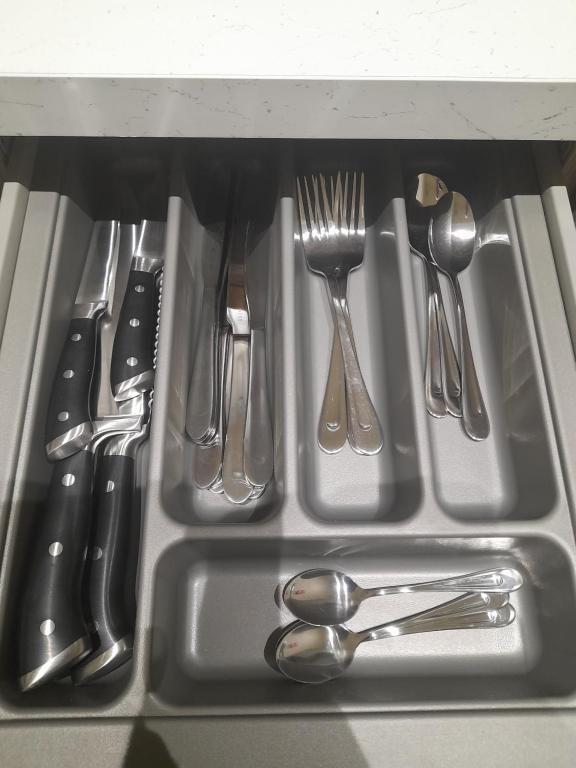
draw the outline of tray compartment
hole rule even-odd
[[[328,373],[332,334],[332,322],[323,279],[308,270],[303,252],[298,241],[295,250],[295,307],[300,400],[299,405],[299,453],[302,503],[308,512],[327,522],[384,520],[391,523],[414,515],[421,498],[421,479],[413,414],[414,403],[407,358],[403,299],[400,287],[403,272],[396,238],[396,205],[391,198],[378,218],[367,230],[364,263],[349,278],[349,305],[361,370],[382,426],[384,442],[381,452],[374,456],[358,456],[347,443],[340,453],[329,455],[320,450],[317,439],[318,422]],[[295,232],[299,231],[299,223],[295,220]]]
[[[274,427],[275,448],[274,477],[261,499],[242,505],[234,505],[223,497],[195,487],[193,475],[194,453],[198,450],[186,434],[185,426],[188,391],[193,370],[194,350],[199,329],[203,293],[202,260],[207,249],[218,257],[222,248],[224,224],[228,203],[228,175],[215,172],[221,161],[217,153],[204,161],[208,166],[194,164],[189,179],[179,171],[178,195],[171,198],[169,219],[172,223],[172,235],[168,242],[164,291],[164,320],[167,329],[161,339],[159,388],[164,389],[164,399],[160,405],[162,433],[158,438],[163,445],[160,471],[162,503],[167,514],[185,525],[258,522],[271,517],[278,512],[282,502],[282,471],[281,446],[283,431],[281,397],[282,344],[281,263],[281,214],[279,205],[274,209],[278,179],[274,174],[263,173],[259,196],[248,203],[253,209],[259,236],[256,247],[269,254],[267,322],[267,359],[270,404]],[[233,155],[230,164],[237,162]]]
[[[572,652],[576,638],[576,601],[569,560],[564,550],[552,540],[540,537],[433,540],[395,537],[386,541],[362,538],[352,542],[335,538],[296,542],[286,540],[185,542],[165,552],[157,567],[152,638],[151,686],[153,694],[170,706],[227,711],[239,707],[245,711],[360,709],[376,705],[386,708],[410,704],[519,700],[572,693],[576,688],[576,658]],[[291,622],[292,616],[274,602],[277,586],[306,567],[332,567],[345,571],[363,585],[373,586],[442,577],[506,564],[520,568],[526,583],[511,599],[518,612],[517,621],[505,629],[432,633],[368,643],[360,648],[353,664],[342,679],[322,686],[303,686],[284,680],[264,661],[268,637],[279,626]],[[427,594],[375,598],[365,602],[349,625],[353,629],[368,627],[436,604],[452,596]]]
[[[43,298],[38,337],[24,422],[22,444],[14,481],[14,492],[1,577],[0,604],[0,696],[7,709],[49,712],[70,707],[78,711],[90,708],[105,708],[126,692],[131,676],[131,664],[127,664],[92,686],[74,687],[69,680],[52,683],[22,695],[17,685],[17,654],[19,597],[38,517],[42,515],[53,466],[45,457],[45,421],[53,378],[73,307],[94,220],[114,216],[127,220],[145,217],[161,219],[166,216],[166,195],[161,194],[162,159],[148,149],[147,166],[142,176],[141,155],[130,157],[109,146],[81,144],[63,148],[60,158],[61,177],[55,187],[68,194],[49,193],[56,198],[57,214],[49,253],[37,254],[37,270],[47,270],[46,291]],[[155,188],[160,198],[132,195],[135,178],[140,191]],[[145,474],[141,467],[137,470],[138,486],[143,485]],[[150,175],[154,175],[154,183],[145,181]]]
[[[551,423],[531,309],[512,207],[508,196],[519,192],[517,179],[525,176],[516,170],[531,161],[528,149],[506,153],[499,147],[442,144],[433,149],[427,144],[404,162],[406,178],[424,170],[439,175],[449,188],[462,192],[471,202],[477,225],[477,248],[471,264],[460,276],[475,363],[491,423],[491,432],[487,440],[477,444],[467,438],[457,420],[428,418],[434,485],[439,503],[446,513],[464,521],[498,519],[530,520],[545,516],[554,510],[558,499],[552,443]],[[416,257],[411,257],[423,361],[425,353],[425,287],[423,266]],[[452,295],[447,280],[442,276],[443,296],[453,330]]]

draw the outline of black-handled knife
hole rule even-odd
[[[70,323],[60,357],[54,380],[48,409],[46,427],[46,452],[49,460],[61,460],[81,449],[90,442],[93,432],[91,413],[91,392],[94,375],[99,321],[111,303],[114,292],[119,224],[115,221],[100,221],[94,223],[88,252]]]
[[[27,691],[64,674],[91,650],[91,641],[84,617],[82,602],[82,580],[90,529],[94,457],[91,450],[85,449],[58,463],[54,467],[46,503],[39,513],[34,530],[34,544],[31,557],[28,563],[20,610],[19,641],[19,683],[22,690]]]
[[[157,274],[162,269],[164,261],[164,244],[165,222],[144,220],[140,227],[138,243],[133,257],[126,291],[115,336],[111,365],[111,382],[114,396],[117,401],[127,400],[152,389],[154,378],[154,350],[157,321]]]
[[[140,432],[116,436],[108,440],[98,466],[95,511],[86,574],[86,591],[92,625],[92,652],[71,672],[74,684],[89,683],[107,674],[127,661],[132,656],[136,605],[134,596],[137,565],[137,540],[139,529],[139,516],[134,504],[135,470],[135,457],[138,447],[147,436],[147,417]],[[147,407],[144,400],[148,395],[141,395],[143,409]]]

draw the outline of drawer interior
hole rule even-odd
[[[576,686],[576,638],[575,545],[562,438],[559,432],[552,371],[541,353],[538,306],[560,300],[551,252],[540,255],[551,279],[535,285],[519,233],[524,224],[516,199],[540,198],[529,146],[479,142],[383,142],[77,140],[45,143],[40,152],[61,151],[60,199],[17,472],[0,583],[0,717],[250,714],[445,708],[573,706]],[[110,216],[128,225],[143,218],[166,219],[167,229],[151,440],[139,456],[138,483],[141,494],[140,556],[136,640],[132,662],[92,685],[75,687],[66,679],[23,694],[16,683],[19,594],[52,468],[44,456],[44,424],[51,382],[76,292],[93,221]],[[204,290],[203,263],[223,248],[232,174],[250,174],[259,180],[245,203],[258,232],[256,244],[268,261],[266,343],[267,373],[274,434],[274,479],[259,500],[236,506],[195,486],[193,468],[197,449],[186,435],[186,410]],[[278,601],[278,588],[302,569],[320,567],[341,569],[367,587],[425,580],[506,565],[520,569],[526,583],[511,599],[518,619],[506,629],[433,633],[366,644],[342,679],[320,686],[302,686],[284,680],[273,667],[271,651],[277,630],[292,620]],[[318,448],[317,428],[330,356],[332,324],[323,281],[307,269],[299,234],[294,176],[311,172],[333,173],[340,169],[367,171],[367,230],[363,265],[350,275],[348,296],[359,361],[383,429],[384,447],[376,456],[359,456],[347,446],[330,456]],[[426,347],[425,268],[409,249],[406,202],[415,173],[432,172],[469,198],[478,224],[474,262],[460,277],[473,349],[492,428],[486,441],[469,441],[455,418],[434,419],[426,413],[423,382]],[[402,595],[367,602],[349,626],[361,629],[430,607],[455,595]],[[449,284],[441,278],[450,327],[455,330]],[[565,354],[560,335],[555,355]]]

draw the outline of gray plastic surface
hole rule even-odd
[[[497,146],[441,146],[436,151],[440,170],[459,181],[487,169],[492,196],[482,186],[473,200],[482,244],[471,269],[461,277],[473,344],[493,426],[489,440],[473,445],[453,420],[436,421],[426,414],[423,391],[424,311],[421,265],[409,255],[401,177],[421,162],[418,148],[377,143],[368,150],[378,167],[364,265],[350,280],[350,305],[365,380],[379,410],[385,434],[385,450],[376,458],[357,457],[347,449],[336,458],[322,454],[316,443],[316,427],[330,348],[330,319],[321,281],[307,270],[295,240],[295,208],[289,192],[278,197],[276,212],[261,242],[270,251],[269,372],[275,424],[275,481],[260,502],[240,508],[194,489],[191,477],[192,448],[185,436],[185,411],[201,289],[201,255],[212,235],[196,214],[200,191],[192,168],[169,202],[161,330],[148,471],[145,482],[138,620],[133,664],[87,688],[72,688],[67,681],[23,695],[15,687],[15,617],[19,579],[35,515],[40,513],[49,470],[42,454],[41,434],[51,376],[82,266],[77,253],[83,253],[92,220],[66,197],[61,202],[0,583],[0,718],[135,717],[141,715],[293,714],[575,707],[576,691],[576,548],[570,507],[574,497],[576,368],[541,202],[527,147],[501,154]],[[340,682],[312,688],[286,682],[266,664],[265,649],[271,631],[290,618],[274,602],[275,588],[300,569],[326,564],[346,571],[365,585],[433,578],[505,563],[521,568],[527,584],[514,598],[519,621],[503,630],[384,640],[361,649],[353,666]],[[431,605],[435,600],[416,596],[369,601],[352,626],[365,626]],[[308,161],[300,145],[283,158],[288,188],[281,174],[278,183],[289,190],[294,168]]]

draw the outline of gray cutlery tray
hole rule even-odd
[[[5,719],[374,711],[568,707],[576,705],[576,552],[570,500],[574,498],[576,370],[529,145],[489,143],[265,142],[210,141],[173,144],[157,376],[151,437],[138,467],[143,507],[136,638],[133,662],[91,686],[75,688],[65,680],[22,695],[16,687],[16,613],[28,548],[51,471],[43,453],[44,420],[52,376],[82,267],[81,260],[95,213],[86,201],[90,176],[79,171],[76,191],[62,190],[51,252],[38,256],[50,264],[20,446],[0,582],[0,717]],[[268,372],[275,431],[275,478],[262,499],[239,508],[194,487],[191,470],[194,449],[185,434],[185,412],[202,292],[201,259],[220,231],[224,211],[206,221],[204,196],[218,197],[222,166],[245,155],[269,163],[270,198],[277,202],[258,246],[269,252]],[[511,598],[519,618],[506,629],[434,633],[365,644],[344,678],[319,687],[289,683],[270,668],[271,634],[292,617],[276,603],[278,587],[299,570],[319,566],[339,568],[367,587],[430,579],[509,564],[522,571],[526,585]],[[376,457],[360,457],[347,448],[330,457],[317,447],[316,431],[330,353],[331,323],[324,287],[306,268],[298,241],[292,179],[302,169],[333,169],[338,164],[368,169],[369,210],[365,262],[350,278],[349,300],[361,367],[382,423],[386,445]],[[425,303],[422,265],[409,254],[404,198],[404,180],[418,169],[436,172],[471,199],[478,220],[480,249],[461,279],[477,367],[493,426],[485,443],[470,442],[455,419],[433,420],[425,411],[423,381]],[[403,595],[367,601],[350,624],[355,630],[428,607],[451,595]]]

